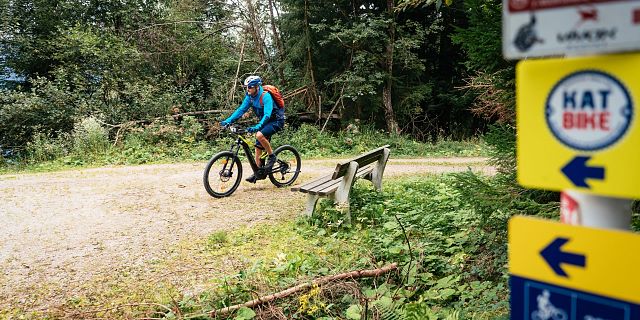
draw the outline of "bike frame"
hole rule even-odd
[[[240,150],[244,151],[252,171],[256,180],[261,180],[267,178],[277,187],[282,187],[291,185],[297,177],[300,171],[301,161],[299,153],[296,149],[289,145],[282,145],[273,150],[277,158],[280,153],[283,159],[277,159],[273,166],[268,170],[262,165],[268,156],[266,152],[262,153],[259,159],[255,159],[254,155],[253,148],[259,147],[257,142],[253,142],[253,136],[247,136],[248,130],[235,127],[224,126],[222,130],[227,130],[236,136],[231,138],[230,149],[219,152],[213,156],[205,168],[203,179],[205,188],[210,195],[216,198],[226,197],[232,194],[240,184],[242,175],[242,162],[239,156]],[[212,174],[214,178],[214,186],[211,185],[210,180]],[[227,186],[226,183],[230,181],[233,185]],[[217,166],[212,169],[213,164]],[[249,182],[254,182],[250,178]],[[230,189],[226,190],[228,186]]]
[[[248,139],[244,137],[241,133],[233,132],[237,137],[235,142],[231,146],[230,151],[237,157],[241,146],[248,159],[250,165],[254,173],[254,174],[258,173],[260,169],[255,161],[254,152],[250,149],[256,147],[255,143],[248,141]],[[266,152],[263,152],[261,159],[266,158]]]

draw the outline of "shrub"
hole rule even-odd
[[[3,90],[0,94],[0,133],[0,144],[11,146],[23,146],[32,141],[37,133],[43,134],[50,137],[54,137],[61,133],[69,132],[73,129],[74,120],[79,113],[77,97],[66,90],[65,83],[53,82],[43,78],[34,79],[32,91],[24,92]]]
[[[486,143],[479,139],[464,141],[441,140],[435,144],[418,142],[406,136],[389,134],[366,125],[361,126],[351,125],[345,130],[337,132],[322,132],[315,126],[304,124],[297,130],[287,130],[275,136],[273,141],[275,145],[284,144],[290,144],[296,147],[304,157],[343,156],[362,153],[377,147],[387,144],[391,146],[393,156],[482,156],[487,155]]]
[[[78,154],[92,155],[95,154],[102,154],[107,151],[110,145],[108,137],[108,131],[93,117],[87,117],[76,123],[72,134],[74,151]]]
[[[47,134],[40,132],[36,132],[31,142],[27,143],[26,150],[26,157],[30,163],[39,163],[57,159],[67,155],[70,149],[68,135],[62,135],[58,138],[54,138]]]

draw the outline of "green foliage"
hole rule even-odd
[[[363,310],[362,311],[363,308],[359,305],[351,305],[346,311],[346,318],[349,319],[353,320],[357,320],[361,319]]]
[[[53,138],[46,134],[42,133],[36,133],[32,141],[27,144],[26,151],[31,162],[40,163],[57,159],[69,154],[69,149],[67,136],[63,136],[58,138]]]
[[[345,53],[349,55],[349,59],[343,61],[345,70],[329,79],[326,84],[341,88],[343,96],[355,101],[359,96],[368,95],[374,95],[381,86],[385,77],[382,61],[384,57],[383,52],[388,41],[387,29],[391,21],[380,16],[365,14],[359,17],[345,21],[332,21],[331,24],[320,23],[312,26],[316,32],[327,32],[326,40],[319,41],[320,47],[344,47]],[[377,64],[371,62],[378,62]]]
[[[116,141],[109,139],[107,128],[97,119],[93,117],[83,118],[76,123],[72,132],[55,134],[37,131],[32,141],[27,144],[19,163],[28,166],[23,168],[9,162],[0,162],[0,170],[24,169],[33,170],[51,170],[67,167],[154,163],[174,161],[205,161],[214,154],[228,147],[231,142],[231,136],[220,136],[211,141],[205,140],[203,124],[194,117],[187,116],[178,124],[170,118],[155,121],[147,125],[132,127],[119,133]],[[458,141],[442,140],[434,144],[418,142],[402,135],[390,135],[370,127],[358,128],[352,126],[350,130],[335,133],[321,132],[316,126],[304,125],[297,130],[287,130],[274,136],[273,145],[291,144],[299,150],[304,159],[320,157],[342,157],[359,154],[386,144],[391,145],[394,157],[413,157],[486,156],[489,150],[481,140]]]
[[[65,90],[66,82],[50,82],[44,78],[36,78],[33,83],[32,90],[27,92],[15,91],[2,91],[0,95],[0,134],[0,144],[7,146],[22,146],[31,141],[34,135],[38,132],[50,136],[55,136],[59,133],[72,131],[75,119],[82,111],[83,105],[79,103],[80,97]]]
[[[406,136],[389,134],[369,126],[350,125],[346,130],[338,132],[321,132],[317,127],[305,124],[295,131],[286,131],[274,136],[274,144],[290,144],[294,146],[306,157],[318,157],[356,155],[386,144],[390,144],[394,157],[403,156],[486,156],[488,151],[481,140],[456,141],[441,139],[433,144],[416,141]]]
[[[357,263],[358,256],[366,254],[361,249],[336,237],[317,237],[315,229],[299,228],[305,224],[301,221],[299,225],[293,222],[279,222],[256,225],[225,233],[214,233],[207,238],[204,250],[215,257],[233,262],[233,266],[243,266],[230,275],[213,277],[214,288],[194,296],[185,297],[179,304],[180,312],[183,316],[206,314],[213,310],[254,299],[256,294],[272,294],[277,288],[295,285],[301,279],[308,279],[334,273]],[[286,314],[290,314],[295,318],[318,318],[329,310],[338,308],[326,303],[326,296],[331,292],[326,292],[324,287],[311,286],[311,288],[279,305]],[[264,318],[264,311],[259,315],[254,315],[250,309],[243,308],[228,316],[229,320],[239,317],[249,317]],[[340,305],[345,308],[335,312],[343,312],[353,301],[348,299]],[[252,311],[257,312],[259,307]]]
[[[497,316],[506,314],[508,306],[505,302],[507,293],[506,246],[506,219],[514,214],[540,214],[552,217],[558,206],[541,204],[513,194],[498,181],[479,177],[466,173],[461,175],[452,175],[437,179],[416,179],[387,184],[383,195],[371,192],[368,186],[357,185],[352,196],[351,207],[355,222],[353,228],[336,227],[334,232],[344,233],[343,237],[366,244],[377,261],[398,261],[402,266],[400,278],[402,285],[397,294],[407,299],[403,314],[411,319],[448,318],[481,318],[492,319]],[[335,215],[325,213],[327,209],[323,208],[315,218],[314,225],[323,226],[336,225]],[[475,194],[460,184],[460,180],[469,179],[469,174],[476,179],[474,186],[479,189]],[[494,196],[486,199],[487,194]]]
[[[52,137],[71,132],[78,118],[95,117],[109,124],[120,124],[133,120],[146,120],[166,115],[173,106],[185,111],[232,107],[238,101],[229,97],[229,91],[236,91],[234,75],[258,71],[271,83],[282,84],[285,92],[306,85],[309,90],[304,99],[295,98],[289,101],[290,110],[312,112],[320,98],[324,112],[336,104],[345,120],[362,119],[377,128],[386,127],[382,110],[382,86],[391,85],[394,111],[402,129],[420,140],[436,141],[440,137],[459,139],[475,134],[480,123],[467,112],[470,99],[459,99],[464,94],[456,89],[463,79],[459,51],[449,40],[453,25],[464,24],[460,11],[407,8],[392,13],[386,3],[366,1],[355,2],[341,1],[332,3],[285,0],[274,3],[283,13],[275,22],[286,45],[286,56],[274,47],[276,38],[265,41],[269,47],[255,46],[262,39],[246,39],[252,32],[235,27],[236,8],[227,4],[212,5],[206,2],[129,1],[105,4],[99,1],[64,0],[54,4],[44,1],[2,1],[0,46],[8,53],[0,58],[3,64],[27,79],[22,86],[7,90],[0,105],[0,121],[9,125],[0,130],[0,142],[3,146],[24,147],[37,131]],[[270,23],[266,0],[255,2],[259,22]],[[238,65],[240,43],[254,43],[244,47],[244,63]],[[393,73],[387,67],[393,61]]]
[[[232,253],[238,257],[251,246],[260,245],[263,249],[234,276],[217,280],[221,284],[215,291],[204,294],[205,299],[194,304],[198,307],[182,311],[198,312],[207,311],[206,306],[217,308],[250,300],[250,292],[261,292],[269,285],[268,293],[290,287],[307,279],[349,270],[376,268],[396,261],[400,270],[377,279],[360,279],[355,283],[317,286],[276,303],[287,318],[342,319],[486,319],[508,318],[508,280],[505,218],[515,214],[541,215],[556,218],[558,207],[538,203],[512,193],[495,179],[466,175],[427,176],[387,181],[384,193],[374,193],[369,184],[358,182],[352,191],[350,204],[353,220],[351,225],[344,224],[342,214],[329,202],[322,202],[310,221],[301,220],[296,227],[275,225],[229,234],[221,245],[217,235],[210,236],[207,247],[218,254]],[[471,193],[460,181],[472,178],[479,192]],[[297,243],[295,247],[283,245],[287,241]],[[267,233],[269,240],[264,242]]]
[[[119,124],[134,120],[145,120],[166,115],[175,106],[183,112],[218,107],[220,99],[227,96],[225,90],[212,90],[212,84],[235,71],[235,58],[230,58],[228,40],[214,30],[225,23],[217,19],[228,17],[228,7],[223,5],[212,6],[202,2],[129,1],[106,4],[100,1],[65,0],[52,3],[44,1],[18,1],[2,2],[0,47],[3,51],[1,68],[4,74],[4,67],[26,78],[22,85],[3,91],[0,103],[0,146],[23,147],[39,132],[52,137],[72,131],[77,118],[94,116],[109,124]]]
[[[74,151],[78,154],[102,154],[108,149],[110,145],[108,137],[108,132],[95,118],[89,117],[83,119],[76,124],[72,135]]]
[[[456,32],[452,37],[453,41],[462,47],[468,58],[464,63],[469,70],[480,71],[485,71],[491,73],[503,68],[509,64],[503,59],[501,50],[502,44],[501,32],[502,28],[502,1],[498,0],[464,0],[464,6],[469,19],[469,26],[466,28],[456,27]]]
[[[485,141],[490,145],[489,151],[491,162],[502,173],[515,178],[516,164],[516,144],[515,127],[507,124],[501,125],[493,125],[484,137]]]
[[[208,238],[207,243],[207,247],[211,249],[214,249],[219,248],[223,246],[227,243],[228,243],[228,237],[227,232],[223,231],[219,231],[212,233]]]
[[[202,124],[192,117],[186,116],[179,125],[169,119],[165,119],[154,122],[147,126],[135,128],[119,138],[117,145],[108,139],[107,129],[96,119],[91,117],[82,119],[74,125],[74,130],[70,133],[63,133],[56,136],[40,132],[36,133],[32,142],[27,144],[18,164],[7,162],[1,163],[0,170],[26,169],[31,170],[54,170],[66,167],[156,163],[180,160],[199,161],[205,161],[227,144],[226,140],[217,141],[217,145],[208,143],[203,140],[203,129]]]
[[[383,87],[390,84],[392,89],[391,102],[401,128],[418,139],[436,141],[439,136],[462,138],[475,134],[481,121],[475,120],[468,110],[470,102],[458,88],[463,85],[465,69],[459,64],[465,58],[460,55],[460,48],[452,44],[450,38],[455,25],[466,24],[463,11],[458,8],[437,11],[433,8],[405,8],[401,11],[389,12],[388,3],[376,1],[303,2],[292,0],[284,0],[285,13],[282,18],[282,33],[288,49],[286,61],[304,83],[317,87],[322,98],[322,111],[330,110],[336,104],[341,107],[341,114],[347,119],[364,119],[380,128],[387,123],[383,109],[382,97]],[[315,103],[307,103],[306,110],[315,109]],[[500,33],[488,36],[499,39]],[[393,62],[390,74],[388,62]]]
[[[640,232],[640,200],[634,200],[631,207],[632,211],[631,224],[631,229],[635,232]]]
[[[238,310],[236,314],[235,320],[248,320],[253,319],[256,315],[256,314],[252,309],[245,307],[243,307]]]

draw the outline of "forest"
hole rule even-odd
[[[247,75],[258,74],[269,84],[277,85],[285,95],[289,123],[295,127],[305,122],[330,125],[334,130],[354,120],[394,133],[402,133],[423,141],[434,141],[440,137],[462,139],[485,132],[489,123],[513,123],[513,64],[502,59],[500,49],[501,1],[348,1],[336,2],[314,1],[16,1],[2,0],[1,36],[2,90],[0,146],[5,150],[20,151],[37,138],[54,138],[72,131],[75,124],[88,117],[95,118],[107,129],[112,140],[120,125],[137,121],[142,125],[165,115],[194,112],[208,130],[224,113],[234,109],[244,96],[240,83]]]
[[[226,259],[248,256],[232,274],[210,275],[207,289],[191,295],[173,287],[152,286],[155,282],[101,282],[100,292],[71,297],[55,308],[42,312],[18,304],[0,310],[0,318],[24,317],[29,318],[258,319],[508,319],[507,220],[516,213],[557,219],[557,193],[523,189],[515,182],[515,62],[503,60],[501,49],[502,0],[388,0],[384,1],[236,0],[0,0],[0,172],[41,171],[108,165],[131,165],[185,161],[205,161],[226,142],[218,123],[231,113],[245,97],[242,82],[247,75],[260,75],[266,84],[276,85],[284,94],[288,131],[280,138],[299,148],[305,159],[353,155],[388,142],[395,156],[488,156],[497,173],[489,177],[469,171],[441,176],[430,175],[390,180],[382,194],[368,192],[368,187],[356,183],[352,202],[354,225],[345,225],[339,211],[326,202],[320,203],[319,214],[307,220],[293,219],[209,234],[204,240],[190,243],[197,255]],[[317,278],[353,270],[384,268],[393,262],[398,271],[377,280],[365,279],[311,286],[296,295],[256,308],[241,307],[225,315],[214,312]]]

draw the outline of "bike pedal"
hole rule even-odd
[[[257,180],[261,180],[266,179],[267,175],[266,171],[263,169],[259,169],[256,175]]]

